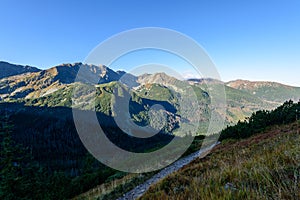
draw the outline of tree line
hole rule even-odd
[[[221,132],[219,140],[221,141],[227,139],[240,139],[249,137],[257,133],[264,131],[268,126],[277,125],[287,124],[295,121],[299,119],[300,105],[300,101],[297,103],[295,103],[291,100],[290,100],[285,102],[285,103],[274,110],[270,111],[265,110],[261,110],[254,113],[248,118],[243,121],[239,121],[235,126],[229,126],[223,130]]]

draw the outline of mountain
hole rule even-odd
[[[221,81],[216,79],[210,78],[191,78],[186,80],[191,84],[225,84]]]
[[[0,74],[0,79],[3,78],[20,74],[28,73],[33,72],[37,72],[41,70],[37,68],[36,67],[26,66],[11,64],[7,62],[0,61],[0,69],[1,73]]]
[[[221,85],[225,84],[225,87],[228,109],[226,117],[227,124],[233,124],[240,120],[250,116],[252,112],[261,109],[273,109],[285,101],[290,99],[297,101],[300,97],[300,88],[294,87],[272,82],[254,82],[242,80],[233,81],[226,83],[216,80],[208,78],[204,79],[190,79],[186,81],[179,80],[164,73],[146,74],[135,76],[122,71],[115,71],[103,65],[93,65],[80,63],[66,64],[62,64],[45,70],[41,70],[32,67],[10,64],[6,62],[0,62],[1,72],[0,77],[0,101],[10,102],[13,101],[21,101],[26,102],[26,105],[31,105],[65,106],[69,107],[72,106],[71,99],[73,88],[77,85],[95,84],[98,85],[106,84],[118,81],[119,84],[106,85],[105,87],[109,87],[120,86],[124,88],[129,88],[136,95],[146,99],[151,99],[157,101],[166,101],[178,108],[178,94],[192,95],[184,90],[191,87],[205,107],[204,110],[208,110],[209,98],[209,89],[210,85]],[[81,68],[82,75],[74,79]],[[207,121],[209,113],[202,119]],[[105,110],[105,113],[111,113],[111,111]],[[104,103],[107,98],[102,98]]]
[[[170,76],[163,72],[159,72],[161,73],[149,74],[145,74],[138,76],[137,82],[143,85],[148,84],[154,83],[166,86],[176,86],[178,84],[182,85],[183,83],[183,82],[171,76]]]
[[[89,83],[93,82],[101,84],[119,80],[122,74],[117,73],[105,66],[101,65],[98,66],[79,63],[75,63],[73,64],[64,64],[56,66],[46,70],[39,71],[39,72],[23,74],[0,79],[0,99],[17,99],[24,98],[26,99],[43,97],[67,86],[74,83],[78,72],[81,67],[83,76],[78,77],[76,82]]]
[[[173,131],[179,124],[183,123],[187,124],[192,121],[195,121],[195,117],[191,118],[186,118],[187,110],[182,110],[181,113],[177,112],[179,102],[181,98],[180,93],[170,90],[164,85],[169,84],[177,87],[189,84],[163,74],[150,75],[149,77],[161,77],[156,79],[159,83],[154,87],[150,87],[150,91],[146,96],[144,90],[146,85],[154,85],[155,80],[151,80],[146,83],[145,77],[141,78],[126,73],[122,71],[114,71],[105,66],[97,66],[78,63],[72,64],[62,64],[39,72],[23,74],[0,79],[0,100],[7,102],[23,102],[27,106],[40,106],[55,107],[59,106],[72,107],[72,102],[73,92],[75,88],[80,94],[82,103],[76,106],[77,109],[90,110],[94,109],[88,103],[91,99],[89,91],[96,90],[96,111],[111,116],[117,115],[113,109],[116,105],[115,100],[121,98],[129,97],[131,103],[130,110],[131,116],[136,123],[142,125],[150,125],[154,128],[158,127],[160,123],[152,121],[147,114],[152,105],[158,104],[163,106],[166,111],[162,111],[161,107],[156,114],[156,121],[160,115],[167,116],[167,124],[164,130],[168,132]],[[208,96],[203,96],[204,91],[199,91],[201,101],[207,102]],[[171,97],[164,98],[161,94],[168,90]],[[79,69],[85,73],[75,80]],[[202,119],[207,124],[210,117],[206,114]],[[203,109],[208,111],[207,103],[203,103]],[[138,87],[138,89],[128,90],[134,87]],[[157,94],[154,96],[149,96],[149,94]],[[169,102],[170,98],[174,99]],[[127,124],[128,128],[131,125]]]
[[[186,81],[179,80],[164,73],[146,74],[137,76],[121,71],[114,71],[103,65],[92,65],[80,63],[74,63],[72,64],[62,64],[45,70],[6,77],[0,79],[0,101],[9,102],[25,102],[26,105],[45,106],[62,106],[71,107],[72,103],[71,99],[73,94],[73,89],[78,86],[80,90],[86,89],[89,84],[96,84],[98,92],[103,95],[96,101],[102,104],[97,107],[97,111],[112,115],[111,96],[113,92],[107,93],[107,91],[112,91],[115,89],[121,88],[131,95],[139,96],[144,99],[161,102],[163,101],[167,102],[178,110],[180,95],[191,98],[194,92],[200,102],[200,107],[201,111],[199,115],[203,125],[200,131],[205,132],[210,117],[209,108],[210,96],[208,91],[211,85],[224,85],[222,81],[211,79],[190,79]],[[253,86],[251,89],[242,87],[241,81],[232,82],[226,83],[225,88],[228,109],[226,116],[226,124],[233,124],[250,116],[252,112],[262,109],[273,109],[285,100],[294,99],[299,88],[266,82],[264,88],[268,85],[268,90],[259,88],[253,92]],[[135,116],[136,121],[143,121],[142,118],[143,112]],[[83,75],[75,78],[80,68]],[[84,104],[80,109],[93,109]],[[183,114],[188,114],[188,109],[186,113],[172,113],[180,116]],[[89,96],[84,96],[83,100],[87,100]],[[271,95],[279,97],[274,99]],[[112,83],[118,81],[118,85]],[[191,109],[195,106],[190,105]],[[269,94],[272,90],[274,93]],[[190,117],[188,120],[193,121]],[[171,112],[167,115],[171,116]],[[147,123],[147,120],[142,123]],[[129,89],[132,89],[130,93]]]
[[[250,116],[254,112],[258,110],[265,109],[270,110],[275,108],[281,104],[281,102],[270,102],[260,98],[246,91],[234,88],[227,85],[221,81],[210,78],[205,78],[201,79],[189,79],[187,80],[192,86],[201,88],[204,91],[209,91],[209,87],[212,85],[217,86],[224,86],[226,96],[227,106],[226,121],[224,122],[228,125],[233,125],[239,121],[239,120],[243,121],[245,118]]]
[[[266,101],[273,102],[281,103],[287,100],[291,99],[297,102],[300,98],[300,87],[294,87],[274,82],[254,81],[241,80],[237,80],[235,81],[231,81],[225,84],[228,86],[239,90],[245,91],[261,99]]]
[[[94,82],[99,84],[103,83],[107,83],[112,81],[116,81],[120,79],[121,75],[122,72],[116,72],[107,67],[103,65],[92,65],[79,63],[76,63],[72,64],[63,64],[46,70],[46,73],[50,73],[55,81],[58,81],[59,83],[68,84],[75,82],[75,81],[79,82],[92,83],[93,80]],[[79,69],[81,70],[81,74],[84,74],[81,76],[77,77],[77,81],[75,79],[79,71]]]

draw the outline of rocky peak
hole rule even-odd
[[[75,81],[93,83],[105,83],[113,81],[117,81],[120,77],[120,75],[107,67],[103,65],[99,65],[83,64],[79,62],[79,63],[68,64],[64,64],[56,66],[42,72],[41,73],[42,76],[48,76],[50,75],[54,80],[64,84],[69,84],[75,82]],[[79,71],[80,69],[81,76],[76,77]]]

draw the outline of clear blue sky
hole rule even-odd
[[[300,0],[229,0],[225,1],[205,0],[186,1],[166,0],[137,0],[133,1],[123,0],[116,1],[112,0],[87,0],[83,1],[53,0],[26,1],[0,0],[0,60],[21,64],[26,64],[36,66],[40,68],[47,68],[62,63],[83,61],[90,51],[101,42],[111,36],[125,30],[142,27],[161,27],[173,29],[191,37],[204,47],[215,63],[224,81],[240,78],[254,80],[266,80],[277,81],[293,85],[300,85]],[[122,66],[120,68],[126,68],[131,66]],[[123,63],[123,65],[130,65],[130,63]]]

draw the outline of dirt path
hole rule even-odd
[[[199,157],[204,157],[209,153],[212,148],[219,144],[220,143],[216,143],[216,144],[202,150],[200,150],[185,157],[177,161],[165,168],[142,184],[138,186],[132,190],[128,192],[121,197],[116,200],[132,200],[136,199],[141,196],[148,190],[150,186],[156,183],[164,178],[170,174],[178,170],[191,162],[195,159]]]

